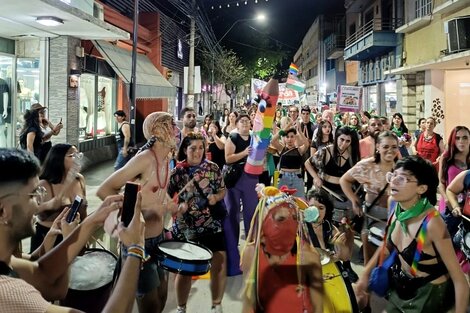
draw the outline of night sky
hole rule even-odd
[[[299,47],[302,39],[315,19],[318,14],[332,14],[344,12],[344,0],[256,0],[246,0],[247,4],[245,5],[245,0],[199,0],[199,2],[207,13],[217,38],[221,38],[231,25],[239,19],[253,18],[259,13],[263,13],[267,18],[265,22],[253,21],[245,21],[237,23],[222,41],[221,44],[242,54],[244,49],[256,49],[256,44],[254,44],[251,37],[258,36],[262,33],[267,34],[271,40],[279,45],[293,57],[293,55]],[[226,7],[228,3],[231,7]],[[214,5],[214,9],[210,8]]]

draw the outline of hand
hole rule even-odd
[[[457,206],[453,208],[452,213],[453,216],[458,217],[462,215],[462,212],[460,206]]]
[[[320,178],[315,177],[314,180],[314,184],[317,188],[321,188],[321,187],[323,183],[322,179]]]
[[[247,147],[244,151],[247,157],[250,153],[251,153],[253,149],[251,145]]]
[[[188,206],[187,203],[180,203],[178,206],[177,213],[176,213],[178,217],[180,217],[188,210]]]
[[[128,153],[127,148],[123,147],[121,151],[121,152],[123,156],[123,157],[127,157],[128,155]]]
[[[135,205],[133,218],[126,228],[122,222],[118,225],[118,235],[121,242],[127,247],[131,245],[138,245],[144,247],[145,243],[145,221],[141,212],[142,195],[140,190],[137,195],[137,200]]]
[[[363,216],[364,213],[361,207],[354,201],[353,204],[353,210],[354,214],[360,217]]]
[[[218,200],[217,199],[217,195],[213,194],[211,194],[207,197],[208,201],[209,206],[210,205],[214,205],[216,204]]]
[[[9,113],[5,110],[2,115],[2,116],[4,119],[7,118],[8,114]]]
[[[123,195],[112,195],[107,197],[106,197],[98,209],[87,218],[85,222],[89,221],[97,225],[102,226],[105,220],[111,212],[122,209],[123,199]]]

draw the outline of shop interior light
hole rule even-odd
[[[36,18],[36,22],[46,26],[58,26],[64,24],[64,22],[62,19],[52,16],[42,16]]]

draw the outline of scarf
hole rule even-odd
[[[420,200],[407,210],[402,210],[401,205],[397,203],[395,211],[395,215],[396,219],[392,223],[390,226],[389,236],[391,235],[396,225],[397,220],[399,222],[402,229],[405,234],[408,234],[407,226],[406,221],[410,219],[420,215],[432,206],[429,202],[427,198],[421,198]]]

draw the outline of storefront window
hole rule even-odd
[[[109,78],[98,76],[98,99],[97,110],[98,114],[97,127],[97,136],[100,137],[110,135],[112,131],[113,122],[114,118],[113,114],[114,110],[113,102],[114,104],[115,95],[114,80]]]
[[[394,113],[396,112],[397,99],[396,82],[394,81],[390,81],[385,83],[385,96],[386,110],[387,116],[389,116]]]
[[[16,101],[17,105],[16,115],[17,135],[19,137],[24,121],[23,117],[26,111],[29,110],[32,104],[39,102],[39,95],[40,97],[39,88],[40,71],[39,66],[39,58],[17,58],[17,97]],[[46,103],[41,105],[47,105]]]
[[[81,141],[91,139],[93,138],[94,127],[95,87],[95,75],[85,74],[80,75],[80,87],[79,91],[80,99],[79,126],[79,140]]]
[[[0,55],[0,147],[9,147],[13,146],[13,136],[14,132],[12,128],[12,117],[11,102],[12,88],[11,84],[12,80],[13,64],[14,60],[13,57],[6,56],[4,55]]]
[[[80,141],[88,140],[105,136],[110,135],[113,128],[113,117],[116,92],[115,80],[113,79],[92,74],[82,74],[80,78],[80,112],[79,137]]]

